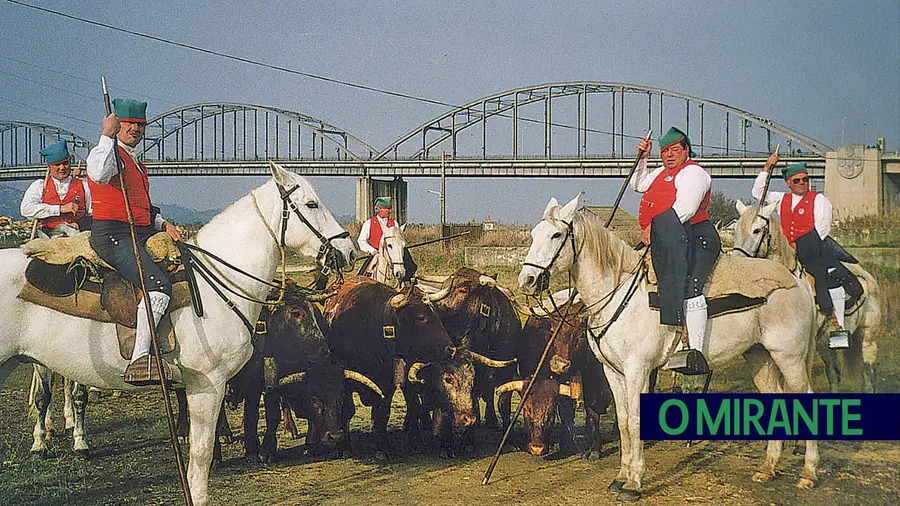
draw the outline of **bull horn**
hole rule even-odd
[[[279,379],[278,383],[279,387],[284,386],[291,384],[295,384],[304,381],[306,374],[305,372],[297,372],[299,373],[294,373]]]
[[[490,277],[491,276],[484,275],[480,275],[479,280],[480,285],[485,286],[491,287],[495,287],[497,283],[495,279]]]
[[[315,294],[306,296],[306,299],[311,302],[316,302],[320,303],[325,301],[330,298],[336,295],[337,291],[331,291],[319,294]]]
[[[499,395],[509,392],[515,391],[520,393],[524,390],[525,386],[524,380],[513,380],[497,387],[496,392]]]
[[[436,302],[445,298],[449,295],[450,289],[449,285],[434,293],[425,295],[425,299],[431,302]]]
[[[443,284],[451,275],[435,276],[437,275],[421,275],[417,274],[415,279],[431,283]]]
[[[390,298],[389,302],[391,306],[395,309],[399,309],[405,306],[409,303],[409,298],[408,294],[398,293]]]
[[[423,384],[426,382],[418,377],[418,372],[429,364],[415,361],[410,368],[407,375],[407,378],[410,383],[416,383]]]
[[[368,387],[381,397],[383,400],[384,395],[380,388],[375,384],[373,380],[362,374],[358,372],[351,370],[344,369],[344,378],[356,381]]]
[[[571,398],[576,400],[581,397],[582,389],[581,385],[574,382],[570,384],[559,384],[559,394],[563,396]]]
[[[421,284],[417,284],[414,286],[420,290],[427,295],[436,293],[441,289],[434,287],[433,287],[429,285]]]
[[[498,284],[494,286],[502,293],[511,301],[515,301],[516,297],[514,293],[509,289]]]
[[[468,349],[467,353],[473,358],[473,360],[489,367],[496,368],[503,368],[516,363],[516,359],[514,358],[510,360],[497,360],[491,359]]]

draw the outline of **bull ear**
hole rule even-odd
[[[779,203],[777,202],[773,202],[773,203],[766,205],[760,212],[761,215],[766,217],[770,217],[775,210]]]
[[[557,212],[557,218],[563,221],[571,222],[578,207],[579,202],[580,194],[579,194]]]
[[[275,180],[279,185],[289,187],[293,185],[293,182],[291,178],[290,173],[278,164],[271,160],[269,160],[270,169]]]
[[[735,203],[736,208],[737,212],[741,215],[743,215],[747,207],[740,199],[737,199]]]
[[[552,213],[553,209],[559,207],[559,204],[555,197],[551,197],[551,198],[546,207],[542,216],[542,220],[546,220],[550,218]]]

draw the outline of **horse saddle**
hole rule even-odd
[[[25,274],[26,281],[18,297],[33,303],[70,315],[116,325],[120,351],[123,358],[130,360],[135,341],[137,305],[140,300],[140,289],[124,279],[93,252],[88,242],[91,233],[85,232],[69,238],[39,239],[25,244],[22,248],[32,259],[27,266]],[[169,311],[191,305],[191,298],[186,271],[173,251],[179,250],[165,233],[160,233],[147,240],[147,250],[163,271],[169,273],[173,291]],[[175,341],[171,321],[168,314],[159,322],[157,334],[161,353],[174,351]],[[165,244],[167,239],[172,248]]]
[[[778,289],[788,289],[797,285],[796,280],[787,268],[774,267],[775,263],[765,259],[739,257],[728,255],[723,255],[718,258],[710,276],[705,285],[704,290],[707,301],[709,318],[735,312],[745,311],[764,304],[769,294]],[[649,256],[647,257],[649,302],[651,309],[659,309],[657,286],[658,281]]]

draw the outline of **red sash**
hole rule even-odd
[[[147,178],[145,166],[134,161],[123,148],[119,147],[121,158],[124,164],[123,174],[114,176],[107,184],[99,184],[88,178],[92,199],[92,208],[94,220],[110,220],[128,222],[128,217],[122,192],[120,178],[124,177],[128,197],[135,225],[142,226],[149,226],[151,217],[150,210],[149,182]]]
[[[62,223],[68,223],[77,228],[77,220],[83,217],[86,213],[86,201],[83,183],[79,180],[73,177],[70,182],[68,190],[65,196],[61,200],[59,196],[52,178],[48,178],[44,186],[42,202],[51,205],[63,205],[71,203],[78,203],[78,210],[75,214],[69,213],[65,213],[58,216],[53,216],[41,219],[40,222],[43,227],[51,228],[55,228]]]
[[[639,206],[639,225],[642,230],[648,227],[654,217],[670,209],[675,203],[677,191],[675,184],[675,178],[682,169],[689,165],[697,165],[693,160],[687,159],[684,164],[670,171],[664,170],[660,172],[643,195]],[[691,218],[690,223],[695,224],[709,219],[707,210],[710,199],[710,191],[707,191],[695,215]]]
[[[817,192],[813,191],[808,191],[801,199],[795,208],[791,210],[792,196],[790,193],[783,195],[779,211],[783,231],[790,245],[795,246],[796,239],[811,231],[815,227],[814,204]]]
[[[377,216],[373,216],[370,220],[370,224],[369,243],[373,248],[378,249],[383,235],[383,231],[381,225]],[[395,223],[392,218],[388,218],[386,225],[389,228],[394,227]]]

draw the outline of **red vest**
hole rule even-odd
[[[135,226],[149,226],[151,217],[150,210],[149,182],[146,173],[146,167],[142,164],[136,163],[123,148],[119,147],[120,153],[124,166],[123,174],[114,176],[107,184],[99,184],[88,178],[92,199],[92,208],[94,220],[110,220],[128,222],[127,210],[121,188],[120,177],[124,178]]]
[[[654,217],[668,210],[673,206],[676,199],[677,190],[675,186],[675,178],[684,167],[696,163],[688,158],[685,163],[675,169],[668,171],[664,170],[656,177],[642,197],[639,209],[639,225],[642,230],[647,228]],[[707,191],[695,215],[691,218],[690,223],[695,224],[709,219],[707,211],[710,199],[710,191]]]
[[[59,216],[53,216],[41,219],[40,222],[43,227],[55,228],[62,223],[68,223],[77,228],[77,220],[83,217],[86,213],[86,201],[83,183],[79,180],[73,177],[70,182],[68,190],[65,196],[61,200],[59,196],[52,178],[47,178],[44,188],[42,202],[51,205],[62,205],[72,203],[78,203],[78,210],[74,215],[70,213],[66,213]]]
[[[373,248],[378,249],[380,246],[381,239],[383,235],[383,231],[381,225],[377,216],[373,216],[370,220],[370,224],[369,243]],[[389,228],[394,227],[395,223],[392,218],[388,218],[386,225]]]
[[[818,193],[814,191],[808,191],[801,199],[795,208],[791,210],[792,196],[790,193],[783,195],[779,211],[783,231],[789,242],[794,247],[796,239],[811,231],[815,228],[814,206],[815,198]]]

